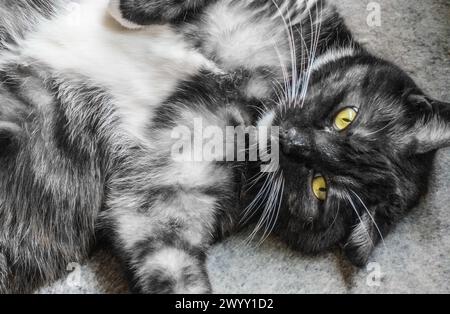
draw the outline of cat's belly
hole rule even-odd
[[[118,112],[121,114],[125,129],[133,135],[142,139],[144,125],[148,123],[152,115],[152,109],[172,93],[177,82],[196,72],[203,67],[212,65],[202,55],[189,48],[182,38],[168,26],[153,26],[144,30],[126,30],[119,26],[107,13],[108,0],[81,0],[75,4],[71,4],[66,13],[61,14],[53,20],[41,23],[37,31],[30,35],[20,46],[22,55],[27,58],[32,58],[58,72],[75,74],[85,76],[87,85],[92,83],[109,91],[117,105]]]

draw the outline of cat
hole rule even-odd
[[[123,26],[134,29],[160,23],[171,23],[206,56],[228,72],[245,67],[251,74],[242,89],[246,98],[265,102],[263,113],[252,122],[266,126],[281,125],[280,143],[283,151],[277,173],[266,177],[250,194],[244,218],[251,216],[250,210],[259,211],[257,228],[264,228],[265,236],[273,231],[294,248],[313,253],[327,249],[340,242],[351,261],[359,267],[366,264],[374,247],[394,224],[419,202],[420,197],[426,193],[428,176],[435,150],[449,145],[449,104],[427,97],[406,73],[393,64],[372,55],[356,41],[333,6],[322,0],[300,1],[170,1],[138,1],[116,0],[111,2],[110,12]],[[314,192],[314,185],[320,185],[326,192]]]
[[[61,276],[68,264],[84,260],[99,236],[107,237],[124,266],[132,291],[144,293],[206,293],[212,291],[205,266],[206,252],[213,242],[237,229],[241,219],[254,215],[267,233],[273,232],[295,248],[307,252],[315,252],[342,243],[351,260],[360,265],[366,261],[380,235],[414,206],[426,189],[426,182],[434,151],[450,144],[449,105],[429,98],[397,67],[370,54],[354,40],[334,8],[322,0],[274,1],[188,1],[28,0],[0,5],[0,292],[28,292]],[[178,125],[192,130],[195,119],[224,130],[228,126],[280,126],[280,164],[276,172],[263,173],[250,190],[246,179],[259,169],[259,163],[215,161],[174,161],[171,150],[176,140],[170,135]]]

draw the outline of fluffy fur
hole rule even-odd
[[[29,0],[1,5],[0,79],[0,292],[29,292],[40,284],[56,279],[68,265],[86,257],[97,235],[106,237],[123,263],[133,291],[151,293],[185,292],[202,293],[211,290],[204,264],[208,247],[216,240],[237,228],[240,220],[256,219],[256,230],[264,229],[263,238],[274,231],[294,247],[309,252],[315,252],[342,243],[355,264],[364,264],[381,234],[415,204],[424,190],[433,151],[450,142],[448,106],[425,96],[400,69],[369,54],[353,40],[344,23],[332,7],[320,0],[239,1],[235,0],[210,1],[82,0],[72,3],[64,1]],[[278,171],[253,182],[244,179],[253,177],[253,164],[217,162],[174,162],[169,155],[173,141],[169,132],[177,125],[189,126],[200,117],[206,126],[280,125],[282,129],[281,143],[284,152]],[[358,106],[360,114],[355,124],[345,134],[332,131],[329,120],[344,105]],[[321,204],[311,196],[310,179],[318,171],[331,182],[328,200]],[[303,147],[290,147],[289,133],[299,137]],[[123,25],[134,29],[125,29],[109,15],[108,11]]]

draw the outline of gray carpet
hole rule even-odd
[[[243,236],[236,236],[214,247],[210,255],[208,265],[215,293],[450,293],[450,150],[442,150],[438,154],[434,169],[430,193],[422,202],[385,240],[385,244],[377,248],[367,269],[356,269],[349,265],[338,251],[315,257],[304,256],[286,248],[275,240],[270,240],[260,247],[242,246]],[[374,52],[397,63],[407,70],[429,94],[443,100],[450,101],[450,0],[413,1],[409,0],[378,0],[381,7],[381,27],[369,27],[366,21],[368,0],[334,0],[361,41]],[[91,293],[123,291],[122,279],[118,277],[115,262],[105,254],[97,253],[87,265],[78,267],[65,279],[39,292],[44,293]]]

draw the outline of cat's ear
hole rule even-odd
[[[412,143],[413,153],[420,154],[430,152],[441,148],[450,146],[450,103],[435,100],[422,95],[410,95],[407,100],[409,105],[417,112],[418,116],[417,121],[411,131],[409,136],[413,135],[409,142]]]
[[[369,212],[364,213],[359,215],[356,223],[353,227],[343,247],[345,254],[352,264],[358,267],[362,267],[366,265],[375,247],[388,231],[388,226],[382,221],[376,218],[376,213],[369,214]]]
[[[18,146],[23,132],[21,127],[15,123],[3,121],[0,120],[0,157],[5,156],[14,151]]]

